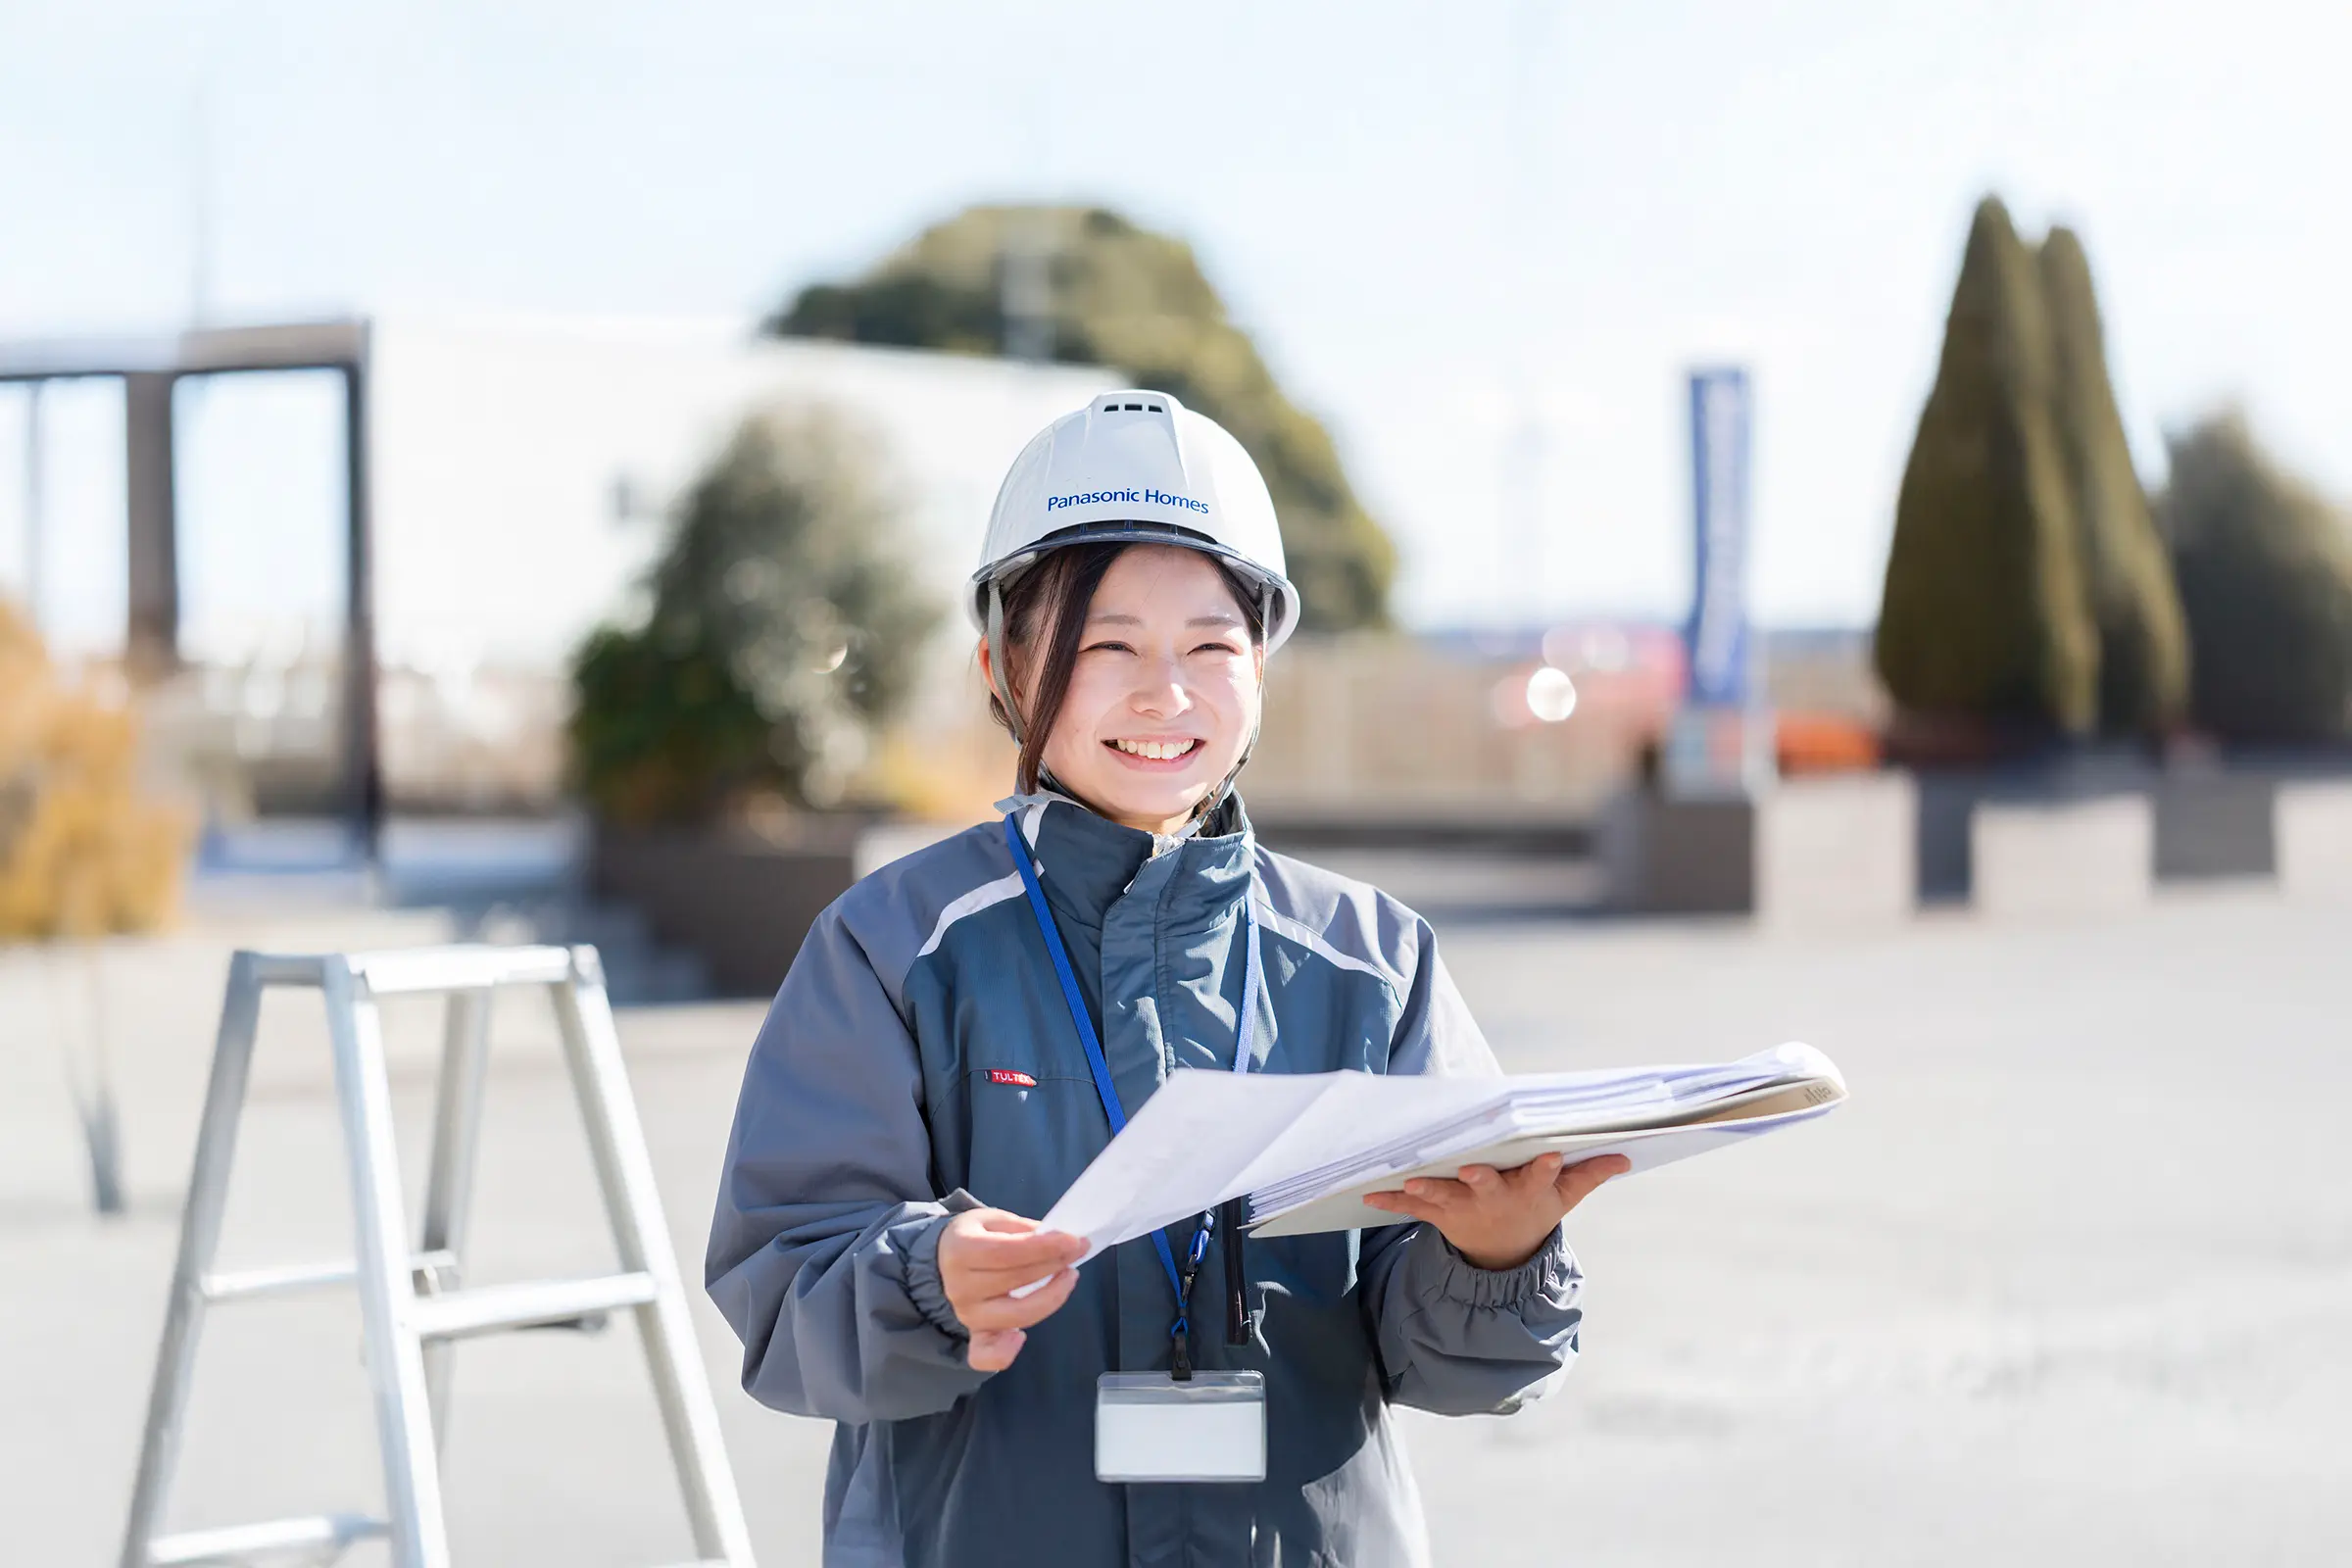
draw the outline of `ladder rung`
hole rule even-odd
[[[499,985],[557,984],[571,976],[572,956],[568,949],[551,946],[505,948],[482,946],[448,947],[354,954],[347,959],[354,972],[364,977],[369,991],[376,996],[467,990]]]
[[[185,1568],[189,1565],[238,1563],[258,1553],[314,1551],[330,1546],[339,1550],[359,1541],[385,1538],[389,1532],[387,1521],[360,1514],[344,1513],[290,1518],[181,1534],[153,1540],[148,1546],[147,1561],[154,1568]]]
[[[551,946],[505,948],[477,945],[453,946],[344,955],[297,954],[248,954],[254,979],[264,986],[321,986],[329,965],[359,973],[374,996],[464,991],[502,985],[556,984],[572,977],[571,950]]]
[[[207,1273],[201,1279],[200,1294],[207,1302],[217,1302],[291,1294],[352,1284],[357,1278],[357,1265],[350,1261],[267,1266],[235,1271]],[[452,1268],[458,1263],[455,1254],[445,1250],[416,1254],[411,1263],[415,1270],[438,1270]]]
[[[577,1279],[478,1287],[416,1298],[411,1320],[417,1333],[427,1340],[447,1340],[511,1329],[540,1326],[654,1301],[658,1290],[650,1273],[635,1272]]]

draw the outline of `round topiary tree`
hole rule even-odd
[[[2090,731],[2098,713],[2098,637],[2085,587],[2064,441],[2053,413],[2057,369],[2036,264],[1998,199],[1988,198],[1977,209],[1952,301],[1937,377],[1925,408],[1900,489],[1875,649],[1876,664],[1892,698],[1907,713],[1931,721],[2077,735]]]
[[[1285,397],[1248,335],[1231,321],[1189,246],[1096,207],[978,206],[922,232],[856,282],[808,287],[766,323],[774,333],[983,354],[1004,354],[1013,327],[1045,325],[1043,349],[1060,361],[1119,367],[1139,384],[1166,391],[1230,429],[1263,471],[1281,519],[1291,573],[1302,591],[1308,629],[1339,630],[1383,622],[1396,561],[1393,545],[1354,496],[1327,430]],[[1004,301],[1026,288],[1044,322],[1008,322]]]
[[[752,417],[685,496],[648,584],[650,603],[641,625],[597,628],[574,657],[575,708],[568,730],[579,786],[600,813],[625,824],[710,820],[749,794],[771,793],[799,806],[838,801],[875,733],[907,697],[939,610],[920,593],[899,542],[898,509],[878,481],[879,466],[869,441],[828,410],[791,407]]]
[[[2264,742],[2339,741],[2352,734],[2352,544],[2344,519],[2315,490],[2284,473],[2252,438],[2241,416],[2226,412],[2169,439],[2170,478],[2155,506],[2195,652],[2190,684],[2190,710],[2196,726],[2224,739]]]

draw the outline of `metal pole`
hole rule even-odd
[[[340,957],[325,959],[322,983],[352,1186],[364,1340],[378,1429],[394,1568],[449,1568],[447,1539],[421,1346],[413,1321],[416,1299],[377,1004],[364,981]]]
[[[487,988],[453,992],[449,997],[443,1059],[440,1068],[420,1250],[427,1255],[446,1252],[452,1261],[444,1267],[452,1278],[431,1280],[435,1293],[461,1286],[486,1078],[488,1032],[493,995]],[[424,1369],[438,1450],[446,1467],[453,1344],[438,1339],[423,1348]]]
[[[174,372],[141,371],[123,375],[126,487],[125,494],[128,599],[125,656],[129,668],[141,679],[160,679],[176,669],[179,614],[176,539],[173,407]]]
[[[195,1339],[204,1303],[203,1284],[217,1249],[261,1005],[261,984],[252,955],[241,953],[232,957],[208,1092],[202,1114],[194,1162],[121,1561],[122,1568],[147,1568],[150,1544],[163,1517],[194,1363]]]
[[[586,946],[572,948],[572,978],[551,989],[564,1052],[582,1110],[595,1171],[612,1220],[622,1269],[648,1274],[657,1285],[653,1300],[636,1307],[639,1331],[700,1556],[746,1568],[754,1561],[749,1534],[727,1460],[705,1370],[697,1354],[681,1278],[658,1194],[655,1173],[627,1078],[596,950]]]
[[[46,382],[34,380],[25,383],[25,438],[24,470],[26,566],[25,587],[26,612],[35,635],[43,634],[47,590],[43,397]]]
[[[1054,346],[1050,249],[1052,244],[1051,218],[1042,210],[1015,209],[1006,216],[1001,265],[1000,307],[1004,321],[1004,351],[1006,358],[1033,363],[1050,362]]]
[[[363,864],[372,871],[380,865],[384,803],[378,747],[376,644],[372,609],[372,573],[367,393],[367,349],[364,342],[359,361],[343,367],[346,400],[347,579],[343,702],[346,806],[356,850]]]
[[[95,1207],[101,1215],[119,1215],[125,1208],[121,1166],[120,1125],[112,1080],[102,942],[94,938],[83,943],[81,953],[87,985],[88,1075],[84,1104],[84,1122]]]
[[[1538,187],[1538,139],[1534,100],[1544,18],[1535,0],[1518,0],[1511,15],[1509,78],[1505,114],[1506,174],[1502,232],[1505,245],[1506,378],[1512,422],[1499,451],[1496,619],[1514,632],[1539,627],[1544,607],[1547,538],[1544,506],[1544,426],[1538,408],[1539,391],[1535,369],[1537,214],[1544,210]]]
[[[189,324],[192,330],[206,326],[211,317],[214,220],[211,171],[211,123],[209,83],[200,81],[190,103],[188,149],[190,245],[189,250]]]

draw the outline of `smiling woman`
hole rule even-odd
[[[828,1488],[828,1564],[1426,1562],[1419,1503],[1388,1412],[1396,1403],[1445,1413],[1508,1412],[1549,1383],[1576,1351],[1580,1281],[1560,1221],[1621,1159],[1487,1169],[1383,1196],[1395,1223],[1363,1231],[1246,1239],[1238,1200],[1078,1265],[1087,1246],[1037,1221],[1173,1071],[1482,1075],[1498,1070],[1417,915],[1376,890],[1262,849],[1233,786],[1257,733],[1264,668],[1300,610],[1265,482],[1231,435],[1159,392],[1116,392],[1054,422],[1017,459],[999,496],[970,598],[996,714],[1020,744],[1019,788],[1004,814],[868,875],[814,924],[752,1051],[724,1167],[706,1272],[711,1295],[745,1343],[744,1386],[766,1404],[839,1422]],[[1197,1300],[1201,1273],[1225,1286]]]

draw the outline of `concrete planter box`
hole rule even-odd
[[[1607,878],[1610,907],[1618,912],[1657,914],[1723,914],[1750,912],[1754,901],[1752,806],[1744,800],[1670,801],[1640,789],[1613,798],[1605,814],[1600,837],[1600,855]]]
[[[595,894],[633,905],[660,942],[698,954],[720,993],[738,996],[769,996],[780,984],[814,918],[855,881],[858,842],[865,820],[814,818],[798,828],[793,842],[781,843],[738,827],[624,829],[598,823],[591,838],[590,878]]]
[[[2007,768],[1924,773],[1920,778],[1918,871],[1922,897],[1929,902],[1976,902],[1975,828],[1980,814],[2053,809],[2124,800],[2138,800],[2149,812],[2149,874],[2159,883],[2269,878],[2277,873],[2278,858],[2273,801],[2279,782],[2276,771],[2264,766],[2161,767],[2134,754],[2097,754]]]
[[[2133,752],[2091,752],[1997,767],[1925,771],[1918,775],[1917,875],[1922,902],[1984,904],[1979,895],[1978,821],[1984,812],[2054,810],[2134,799],[2146,809],[2164,775]],[[2143,875],[2154,874],[2154,814],[2151,810],[2149,859]],[[2189,813],[2178,813],[2178,819],[2187,826]]]
[[[2279,880],[2284,890],[2292,896],[2352,897],[2352,783],[2307,782],[2280,785],[2275,794],[2275,827]]]
[[[1674,800],[1639,792],[1621,796],[1612,806],[1602,844],[1615,907],[1631,912],[1666,914],[1744,914],[1778,927],[1886,923],[1908,917],[1916,902],[1914,871],[1916,794],[1906,774],[1883,773],[1788,780],[1758,799]]]
[[[1760,803],[1756,817],[1757,917],[1768,924],[1804,927],[1887,924],[1909,918],[1918,904],[1914,845],[1918,805],[1916,785],[1907,773],[1884,772],[1785,780]]]
[[[1984,801],[1975,808],[1970,824],[1972,902],[1979,912],[1995,917],[2112,914],[2143,907],[2151,899],[2155,858],[2154,812],[2148,798],[2136,794],[2058,802]]]
[[[2159,773],[2151,793],[2154,812],[2154,875],[2160,883],[2271,878],[2278,871],[2274,812],[2278,781],[2266,773],[2211,770]]]

